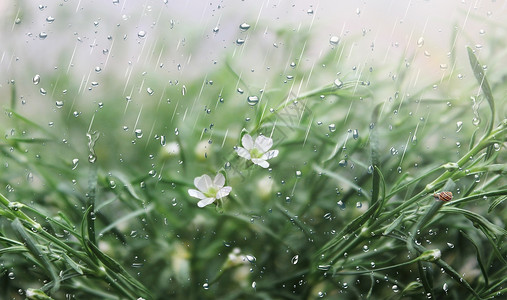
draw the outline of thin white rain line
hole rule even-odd
[[[51,92],[51,97],[53,98],[57,87],[60,79],[60,74],[59,74],[55,83],[53,87],[52,94]]]
[[[410,0],[407,6],[403,19],[406,19],[406,17],[408,13],[408,11],[411,5],[412,1],[413,0]]]
[[[16,20],[18,19],[21,8],[18,8],[16,15],[14,19],[13,26],[12,24],[11,32],[13,31],[16,24]]]
[[[140,84],[138,93],[140,94],[142,91],[142,89],[144,85],[146,78],[142,78],[144,79],[140,82],[142,83]]]
[[[4,50],[1,57],[0,62],[0,64],[3,63],[5,57],[6,51]]]
[[[414,133],[412,137],[412,142],[415,142],[417,140],[417,136],[418,128],[420,124],[420,122],[418,122],[415,129]]]
[[[301,52],[298,59],[298,64],[302,62],[302,58],[305,50],[306,49],[307,41],[305,41],[301,50]]]
[[[163,52],[165,48],[165,45],[163,45],[160,51],[159,55],[157,59],[157,62],[156,62],[154,70],[157,70],[157,68],[160,64],[161,57]]]
[[[77,47],[77,43],[76,41],[75,46],[73,50],[73,52],[70,59],[68,67],[66,73],[68,74],[72,64],[72,62],[74,58]]]
[[[91,55],[95,47],[96,42],[96,38],[95,38],[92,43],[91,45],[92,45],[90,48],[90,53],[89,54]]]
[[[150,43],[150,45],[148,49],[147,53],[151,53],[150,54],[145,56],[145,61],[144,59],[143,65],[148,65],[148,62],[152,60],[155,49],[154,49],[155,47],[158,43],[158,38],[152,43]]]
[[[223,87],[222,87],[219,94],[216,104],[214,109],[216,110],[218,106],[219,102],[220,104],[220,99],[223,97],[221,96],[223,91]]]
[[[235,90],[237,90],[239,86],[241,80],[242,74],[242,72],[240,72],[239,76],[238,74],[238,78],[235,88]]]
[[[287,69],[288,69],[290,65],[290,61],[292,60],[292,55],[293,49],[290,49],[290,53],[287,55],[287,59],[284,67],[283,74],[286,74],[287,73]]]
[[[404,54],[406,54],[408,51],[409,46],[410,48],[411,43],[415,28],[415,24],[413,24],[411,31],[409,36],[404,50]],[[402,67],[401,63],[399,67],[402,68]]]
[[[272,137],[274,133],[274,131],[276,127],[278,119],[275,119],[273,123],[273,126],[269,137],[272,138]]]
[[[297,185],[298,179],[299,178],[296,178],[293,188],[291,192],[291,197],[295,196],[294,195],[294,192]]]
[[[354,96],[356,92],[358,87],[359,83],[363,81],[361,80],[360,80],[364,68],[364,64],[360,64],[359,67],[359,74],[358,74],[356,82],[353,90],[353,92]]]
[[[392,41],[393,36],[398,23],[398,20],[395,20],[393,26],[392,31],[391,29],[391,34],[389,38]],[[387,49],[386,54],[382,63],[383,65],[386,61],[389,53],[392,46],[392,44],[391,44],[387,46]]]
[[[354,103],[354,101],[350,101],[350,103],[349,108],[345,117],[344,124],[346,124],[349,116],[350,114],[351,108]]]
[[[315,65],[315,61],[313,62],[308,75],[306,82],[305,88],[307,88],[310,81],[311,76],[312,76]],[[319,54],[319,58],[320,58],[322,54],[322,49]]]
[[[123,93],[121,94],[125,95],[125,92],[130,80],[133,68],[131,66],[129,70],[128,68],[128,73],[126,83],[125,81],[125,85],[123,91]]]
[[[427,121],[431,112],[431,109],[428,109],[428,112],[426,116],[425,121],[421,130],[424,131],[425,127],[427,123]]]
[[[222,143],[221,148],[223,148],[227,138],[229,129],[227,129],[224,136]]]
[[[171,121],[172,124],[172,120],[173,121],[177,111],[179,104],[179,99],[175,106],[172,116],[170,121]]]
[[[96,114],[95,112],[92,116],[89,126],[88,131],[86,132],[90,133],[91,131],[92,126],[94,121],[95,115]]]
[[[405,154],[407,150],[408,145],[411,138],[412,133],[410,132],[409,131],[409,135],[406,142],[402,156],[399,163],[398,168],[401,168],[401,165],[403,161]]]
[[[81,93],[85,91],[84,90],[86,89],[86,86],[90,80],[91,75],[92,73],[92,69],[90,69],[88,75],[86,79],[86,81],[83,87],[83,91],[82,89]]]
[[[304,147],[308,138],[309,133],[313,122],[314,117],[312,113],[311,118],[311,119],[309,123],[308,127],[306,131],[305,137],[303,143],[303,147]]]
[[[165,94],[165,92],[167,88],[168,83],[167,81],[160,96],[157,106],[157,110],[158,110],[161,104],[163,98]]]
[[[138,123],[143,109],[143,105],[142,103],[136,120],[136,121],[134,125],[134,128],[132,129],[136,130],[137,128]]]
[[[261,16],[262,11],[264,7],[264,1],[263,1],[259,10],[259,12],[257,16],[257,18],[254,25],[254,29],[256,28]],[[269,0],[268,1],[269,3]]]
[[[201,132],[201,134],[199,140],[201,141],[203,137],[204,133],[206,129],[207,128],[203,128]]]
[[[314,10],[313,8],[313,12],[312,17],[308,31],[312,31],[311,30],[313,26],[316,15],[317,10],[320,3],[320,1],[318,1],[316,6]]]
[[[78,93],[76,94],[80,94],[85,82],[85,76],[87,75],[83,75],[82,79],[81,80],[80,85],[78,89]]]
[[[104,68],[106,67],[110,56],[114,45],[115,40],[113,38],[113,40],[110,47],[109,48],[108,53],[106,57],[106,60],[104,64]]]
[[[77,97],[77,93],[76,96],[73,98],[70,109],[69,108],[69,112],[67,118],[68,119],[69,119],[72,113],[75,103],[76,100],[78,96]]]
[[[142,56],[143,56],[144,51],[148,38],[149,37],[145,37],[144,39],[143,37],[143,41],[142,45],[141,50],[139,53],[139,55],[136,62],[140,62],[139,61],[141,57]]]
[[[198,95],[194,100],[192,104],[191,111],[192,113],[194,110],[194,108],[197,101],[200,100],[205,84],[207,80],[207,75],[208,75],[207,73],[204,77],[200,90]],[[197,119],[196,117],[196,121],[197,123]]]
[[[81,2],[81,0],[79,0],[79,1],[76,7],[76,11],[75,12],[77,13],[79,9]]]
[[[148,0],[146,0],[144,4],[142,5],[143,9],[139,16],[139,19],[137,24],[137,28],[139,28],[141,23],[142,18],[145,14],[146,9],[148,5],[147,6]]]
[[[156,125],[157,121],[156,117],[154,121],[149,134],[147,138],[146,144],[145,146],[145,150],[146,150],[148,146],[150,141],[151,141],[151,137],[153,133],[155,125]]]
[[[296,95],[295,96],[296,99],[299,98],[299,97],[302,87],[304,80],[304,75],[303,73],[302,78],[299,82],[299,84]]]
[[[184,122],[186,118],[188,111],[188,106],[185,110],[182,120],[182,122]]]

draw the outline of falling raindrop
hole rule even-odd
[[[338,44],[340,40],[341,39],[337,36],[331,36],[329,40],[329,43],[334,46],[338,45]]]
[[[357,140],[359,136],[358,130],[356,129],[354,129],[353,132],[353,138]]]
[[[247,98],[247,102],[250,106],[254,106],[258,104],[259,100],[258,96],[248,96]]]
[[[38,85],[40,83],[40,79],[41,79],[39,74],[37,74],[33,77],[32,81],[34,85]]]
[[[72,168],[70,169],[75,170],[77,168],[79,161],[79,159],[78,158],[74,158],[72,161]]]
[[[458,121],[456,124],[457,127],[456,132],[460,132],[462,128],[463,124],[463,123],[462,121]]]
[[[341,88],[343,86],[343,82],[338,79],[337,78],[334,82],[334,84],[337,88]]]
[[[422,47],[424,44],[424,38],[422,37],[420,37],[417,42],[417,46],[420,47]]]
[[[246,23],[242,23],[239,27],[242,31],[247,31],[250,27],[250,25]]]
[[[293,258],[292,256],[291,263],[295,265],[296,264],[297,264],[299,259],[299,255],[295,255]]]

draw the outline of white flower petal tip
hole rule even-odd
[[[192,197],[196,198],[200,200],[197,204],[201,208],[211,204],[216,200],[228,196],[232,190],[232,187],[228,186],[224,186],[225,182],[225,177],[222,173],[218,173],[213,180],[207,174],[194,178],[194,184],[198,190],[194,189],[189,189],[188,194]]]
[[[273,145],[273,139],[262,135],[258,136],[253,142],[253,138],[250,135],[246,134],[242,138],[242,147],[237,147],[236,151],[239,156],[248,160],[251,160],[254,164],[258,165],[263,168],[268,168],[269,166],[268,160],[277,156],[278,156],[279,152],[278,150],[270,150]]]

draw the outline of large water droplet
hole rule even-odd
[[[295,265],[296,264],[297,264],[299,259],[299,255],[295,255],[291,260],[291,263]]]
[[[333,124],[330,124],[328,127],[330,132],[335,132],[336,130],[336,126],[333,122]]]
[[[40,82],[41,77],[39,76],[41,75],[37,74],[33,77],[32,81],[34,85],[38,85]]]
[[[242,31],[245,31],[249,29],[250,27],[250,25],[246,23],[242,23],[239,27]]]
[[[259,100],[260,99],[256,96],[250,96],[248,97],[247,98],[247,103],[252,106],[254,106],[258,104]]]
[[[338,44],[340,40],[341,39],[337,36],[331,36],[329,40],[329,43],[334,46],[337,45],[338,45]]]
[[[141,30],[141,31],[138,32],[138,37],[140,38],[144,38],[146,36],[146,32]]]

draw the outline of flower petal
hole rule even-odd
[[[264,136],[261,135],[256,138],[254,146],[258,149],[262,151],[263,153],[268,151],[273,145],[273,141],[271,138]]]
[[[215,177],[213,181],[213,185],[218,188],[220,188],[224,186],[225,182],[225,178],[223,174],[222,173],[218,173]]]
[[[250,150],[253,149],[254,145],[253,139],[252,138],[249,134],[245,134],[242,138],[242,145],[246,150]]]
[[[216,197],[218,199],[220,199],[226,196],[231,192],[232,188],[233,187],[227,186],[226,186],[222,188],[217,192]]]
[[[212,181],[209,175],[206,174],[199,177],[196,177],[194,180],[194,185],[202,192],[206,193],[212,185]]]
[[[189,189],[188,192],[188,194],[192,197],[198,198],[199,199],[203,199],[207,197],[201,192],[197,190],[193,189]]]
[[[197,203],[198,207],[204,207],[208,205],[213,203],[215,200],[215,198],[206,198],[201,200]]]
[[[236,150],[236,151],[239,156],[249,160],[251,159],[251,155],[250,155],[249,151],[244,148],[240,147],[239,146]]]
[[[269,167],[269,163],[265,160],[261,158],[253,158],[252,161],[253,163],[258,165],[263,168],[267,168]]]
[[[267,152],[263,154],[264,155],[260,158],[266,160],[273,158],[277,156],[279,152],[278,150],[271,150]]]

